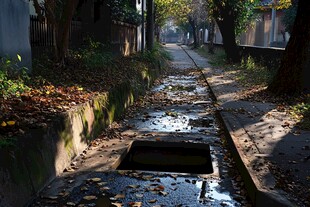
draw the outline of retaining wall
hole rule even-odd
[[[0,206],[10,207],[23,206],[54,178],[62,173],[64,169],[70,165],[71,160],[82,152],[90,141],[101,133],[104,128],[121,116],[126,108],[133,103],[135,98],[142,93],[150,86],[152,81],[160,74],[160,68],[148,70],[147,75],[141,74],[139,86],[130,84],[130,81],[123,82],[105,94],[101,95],[82,105],[78,106],[59,116],[46,128],[33,129],[26,133],[23,137],[19,137],[16,146],[0,150]]]

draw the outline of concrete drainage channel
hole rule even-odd
[[[244,184],[236,170],[233,162],[229,155],[229,151],[224,147],[220,138],[223,134],[215,117],[216,108],[214,105],[206,84],[199,72],[189,65],[185,68],[175,69],[156,86],[141,100],[136,109],[120,122],[122,140],[113,139],[102,141],[102,147],[94,148],[92,158],[76,161],[86,163],[91,160],[101,159],[105,157],[98,154],[99,152],[110,151],[116,157],[109,171],[92,168],[86,169],[87,172],[73,173],[64,175],[62,188],[68,188],[69,183],[76,184],[68,194],[66,190],[60,192],[66,196],[50,196],[42,195],[42,199],[36,200],[32,206],[97,206],[101,207],[112,206],[126,206],[179,207],[187,206],[191,207],[200,206],[243,206],[250,207],[251,203],[247,198]],[[186,61],[189,57],[181,50],[174,51],[177,47],[168,48],[175,57],[173,61]],[[111,149],[105,148],[108,143]],[[83,174],[83,178],[77,177]],[[102,160],[99,164],[104,165]]]

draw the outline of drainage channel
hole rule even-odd
[[[244,184],[235,169],[234,164],[222,142],[221,138],[223,134],[215,117],[216,110],[206,83],[199,72],[184,51],[178,45],[167,45],[166,48],[174,57],[173,65],[178,66],[177,61],[186,61],[187,65],[173,69],[141,100],[137,104],[120,124],[123,128],[122,135],[133,135],[129,144],[122,152],[110,171],[89,173],[80,185],[76,186],[71,193],[61,200],[56,201],[64,206],[97,206],[101,207],[112,206],[151,206],[155,207],[186,206],[192,207],[199,206],[241,206],[252,207],[243,188]]]

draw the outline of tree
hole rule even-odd
[[[240,62],[240,57],[237,46],[236,41],[236,35],[240,34],[246,27],[250,21],[251,17],[253,17],[254,12],[253,11],[258,2],[257,0],[242,0],[244,1],[236,0],[207,0],[209,8],[212,12],[212,14],[221,32],[223,39],[223,45],[228,61],[235,62]]]
[[[305,0],[299,0],[298,5],[296,17],[290,39],[287,45],[282,58],[280,66],[272,82],[269,86],[268,89],[276,94],[291,94],[299,92],[302,90],[302,71],[310,57],[309,51],[310,47],[310,5],[309,1]]]
[[[171,5],[173,0],[154,0],[155,8],[155,35],[158,42],[160,39],[160,33],[161,29],[169,18],[170,16],[171,18]]]
[[[284,17],[283,15],[282,21],[285,26],[286,33],[287,32],[291,34],[293,27],[297,11],[297,8],[298,0],[293,0],[292,5],[293,6],[288,7],[284,12]]]
[[[45,15],[49,23],[52,25],[53,29],[55,43],[54,52],[56,61],[63,65],[68,54],[69,40],[69,33],[72,20],[77,6],[80,0],[57,0],[59,1],[51,0],[46,0],[41,4],[36,0],[34,0],[34,5],[40,20]]]
[[[178,0],[173,3],[171,7],[172,9],[172,15],[175,20],[177,25],[186,28],[183,26],[188,24],[187,23],[191,26],[191,28],[193,35],[194,43],[194,47],[198,47],[199,46],[198,39],[198,31],[199,27],[207,18],[207,13],[206,8],[203,1],[201,0]]]

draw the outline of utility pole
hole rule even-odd
[[[150,52],[153,49],[154,45],[154,0],[147,0],[147,31],[146,38],[147,48]]]
[[[277,0],[274,0],[272,4],[273,4],[272,9],[272,17],[271,15],[272,19],[271,17],[272,21],[271,27],[270,38],[270,43],[274,42],[275,40],[275,33],[276,27],[275,29],[276,23],[276,10]]]
[[[141,7],[142,9],[142,20],[141,35],[141,39],[142,37],[141,44],[142,44],[141,47],[141,51],[144,52],[145,40],[145,22],[144,24],[145,20],[144,18],[145,14],[145,10],[144,12],[145,6],[145,0],[142,0],[141,4],[142,3]]]

